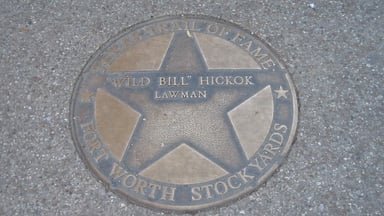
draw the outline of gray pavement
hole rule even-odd
[[[1,133],[0,158],[0,215],[164,215],[164,213],[129,204],[104,188],[85,167],[75,150],[69,131],[69,105],[72,88],[82,68],[93,53],[113,35],[135,23],[163,15],[189,13],[210,15],[234,22],[254,32],[274,48],[286,63],[297,88],[300,106],[299,124],[296,139],[285,162],[271,178],[255,192],[227,206],[202,212],[197,215],[384,215],[384,209],[384,42],[384,2],[380,0],[316,1],[312,0],[216,1],[146,1],[73,1],[67,0],[53,1],[9,1],[1,0],[0,5],[0,126]]]

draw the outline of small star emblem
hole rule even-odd
[[[288,90],[284,90],[281,85],[280,88],[277,90],[275,90],[273,91],[277,93],[277,97],[278,99],[282,97],[285,97],[283,98],[287,99],[287,95],[286,95],[288,92]]]
[[[80,94],[80,96],[81,102],[82,102],[86,103],[91,102],[94,96],[94,93],[91,92],[87,90],[84,91],[83,90]]]

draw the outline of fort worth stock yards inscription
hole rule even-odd
[[[295,91],[286,69],[266,45],[257,38],[236,25],[217,19],[200,16],[173,16],[159,18],[133,26],[110,40],[89,60],[78,80],[73,93],[71,109],[72,133],[78,152],[91,170],[111,190],[133,202],[152,207],[171,210],[191,211],[213,206],[232,200],[256,188],[276,169],[289,149],[294,135],[297,121],[297,109]]]

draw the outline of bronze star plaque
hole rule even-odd
[[[122,32],[111,39],[89,60],[79,78],[73,93],[71,109],[72,133],[79,154],[95,175],[111,190],[133,202],[156,208],[183,211],[192,211],[225,203],[255,189],[277,168],[290,148],[295,132],[298,112],[294,87],[285,67],[265,43],[239,26],[221,20],[202,16],[168,16],[138,24]]]

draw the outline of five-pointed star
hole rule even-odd
[[[142,119],[137,126],[133,135],[122,162],[132,169],[141,170],[155,161],[168,152],[182,143],[185,143],[192,146],[200,152],[208,156],[217,164],[228,170],[232,170],[237,168],[244,164],[246,159],[227,115],[228,111],[242,102],[262,88],[264,86],[258,86],[253,88],[251,92],[242,91],[238,89],[230,88],[217,88],[212,90],[211,96],[207,101],[188,103],[187,107],[184,103],[177,102],[169,103],[156,103],[151,99],[153,90],[131,91],[127,90],[124,94],[124,100],[142,114]],[[185,32],[180,32],[175,34],[173,39],[161,66],[159,71],[147,72],[145,73],[159,74],[166,73],[204,75],[213,74],[217,72],[208,70],[205,61],[193,37],[189,37]],[[227,71],[233,72],[233,69]],[[117,95],[117,89],[114,94]]]
[[[284,90],[281,85],[280,88],[277,90],[275,90],[273,91],[277,93],[277,97],[278,99],[282,97],[285,97],[283,98],[287,99],[287,95],[286,95],[288,92],[288,90]]]

